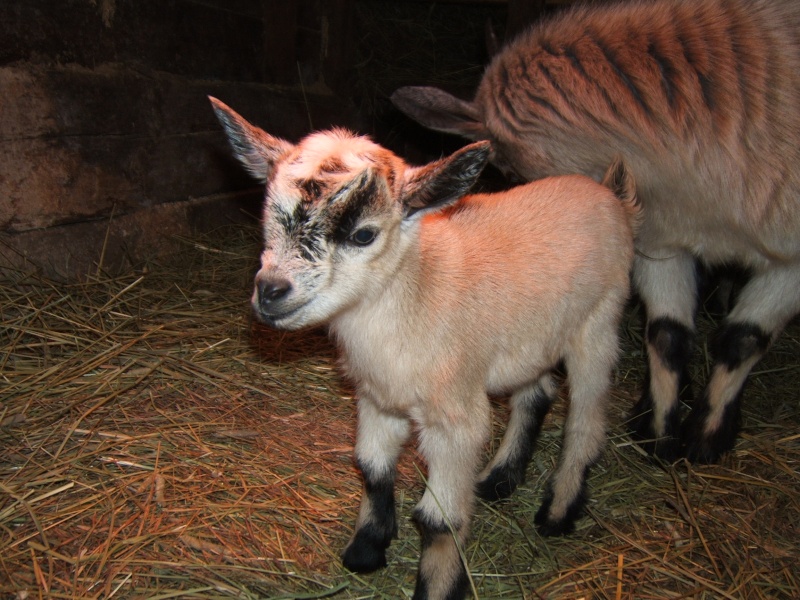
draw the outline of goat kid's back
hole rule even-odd
[[[340,345],[343,362],[356,387],[359,415],[355,457],[364,478],[364,491],[353,537],[343,553],[343,564],[353,571],[368,572],[386,565],[386,550],[396,532],[394,487],[397,459],[414,426],[418,430],[420,451],[428,464],[427,488],[414,513],[423,541],[414,599],[459,599],[466,593],[469,579],[459,551],[467,539],[476,493],[488,500],[507,496],[523,481],[541,423],[557,393],[550,372],[563,359],[570,379],[570,402],[561,457],[535,519],[543,535],[569,532],[584,503],[587,471],[600,454],[605,438],[605,404],[618,349],[617,330],[628,287],[638,209],[632,180],[621,163],[612,164],[603,186],[584,176],[549,178],[499,194],[466,196],[489,157],[489,143],[480,141],[429,165],[414,168],[368,139],[341,131],[319,132],[294,145],[264,133],[218,101],[211,100],[239,159],[250,172],[268,184],[264,208],[264,248],[252,302],[258,318],[279,329],[293,329],[327,322]],[[511,393],[511,415],[505,436],[493,460],[478,474],[490,427],[489,391]]]

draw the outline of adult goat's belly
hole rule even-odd
[[[687,251],[710,264],[735,263],[758,269],[777,263],[796,262],[800,260],[800,233],[792,219],[783,222],[760,224],[745,222],[733,213],[727,214],[723,212],[707,213],[695,210],[674,200],[661,199],[669,205],[650,202],[644,203],[644,222],[636,242],[637,249],[640,255],[663,259],[678,251]]]

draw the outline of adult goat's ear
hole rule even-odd
[[[487,141],[480,141],[469,145],[444,158],[422,167],[411,167],[406,171],[401,193],[401,200],[406,212],[406,218],[431,210],[438,210],[454,203],[468,193],[487,163],[491,152],[491,144]]]
[[[216,98],[209,96],[212,107],[218,119],[223,126],[235,156],[239,161],[252,176],[263,183],[267,181],[271,171],[278,160],[293,149],[293,145],[285,140],[272,136],[261,129],[251,124],[240,115]]]
[[[420,124],[433,130],[460,135],[469,140],[479,140],[486,139],[488,133],[482,119],[481,112],[474,103],[459,99],[440,89],[433,87],[406,86],[398,89],[389,97],[395,107]]]

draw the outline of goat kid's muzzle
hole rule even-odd
[[[278,276],[256,276],[255,287],[251,303],[258,319],[264,323],[273,327],[279,328],[300,310],[305,304],[292,301],[293,284],[288,279]]]

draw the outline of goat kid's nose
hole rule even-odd
[[[267,307],[274,303],[283,299],[288,295],[292,288],[291,282],[284,279],[276,278],[259,281],[257,284],[258,297],[260,306]]]

